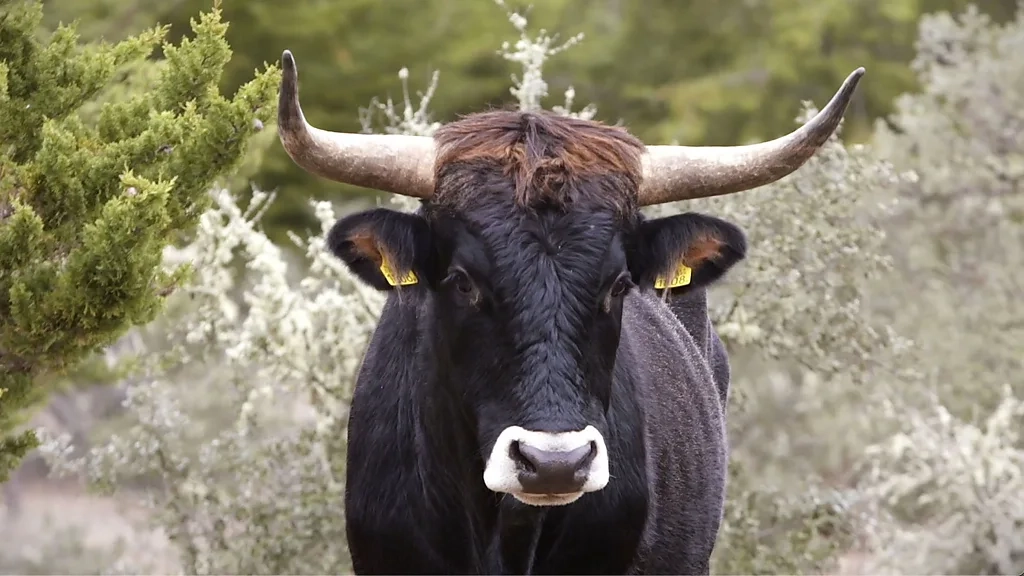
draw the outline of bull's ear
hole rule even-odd
[[[374,288],[382,291],[428,283],[432,268],[432,241],[429,226],[421,216],[382,208],[377,208],[346,216],[334,224],[327,237],[327,245],[331,252],[342,260],[351,271],[363,281]]]
[[[745,257],[747,246],[745,234],[738,226],[724,220],[696,213],[686,213],[645,221],[640,226],[634,253],[630,259],[630,269],[635,282],[642,287],[659,289],[670,288],[679,293],[707,286],[720,278],[734,265]]]

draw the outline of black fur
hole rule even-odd
[[[634,213],[624,219],[612,209],[580,201],[568,208],[518,206],[499,180],[492,180],[485,201],[458,209],[427,203],[414,215],[378,209],[341,219],[330,233],[329,246],[362,280],[379,289],[390,289],[366,252],[366,245],[380,246],[404,269],[414,269],[421,282],[389,297],[360,369],[350,414],[346,501],[348,538],[355,571],[360,574],[555,573],[600,574],[647,573],[706,573],[721,517],[726,471],[724,411],[729,379],[727,356],[708,320],[703,290],[745,255],[743,232],[727,222],[694,213],[647,221]],[[591,423],[605,435],[612,475],[607,487],[564,507],[533,508],[488,490],[482,480],[484,462],[499,432],[513,424],[536,430],[578,430]],[[654,275],[672,269],[694,239],[711,237],[725,246],[716,257],[695,265],[692,285],[670,297],[671,309],[652,289]],[[615,299],[608,293],[630,279],[638,285]]]

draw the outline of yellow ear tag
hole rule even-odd
[[[401,286],[417,284],[418,280],[416,276],[410,269],[400,282],[397,282],[395,277],[391,270],[390,264],[382,254],[382,262],[380,268],[381,272],[390,285],[394,286],[403,285]]]
[[[654,288],[659,289],[672,288],[684,286],[690,284],[692,269],[684,264],[680,263],[674,275],[669,281],[663,276],[659,276],[655,279]]]

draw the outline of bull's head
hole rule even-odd
[[[637,210],[641,206],[738,192],[771,183],[795,171],[823,145],[836,128],[864,69],[854,71],[822,112],[791,134],[765,143],[733,147],[645,146],[620,128],[542,113],[488,112],[444,126],[435,137],[335,133],[308,125],[299,104],[296,65],[290,52],[284,52],[278,119],[281,143],[298,166],[323,178],[423,199],[423,207],[414,215],[379,208],[345,217],[335,224],[328,239],[331,248],[361,280],[382,291],[409,285],[423,297],[410,300],[422,311],[421,326],[432,339],[422,345],[434,356],[449,397],[464,403],[465,425],[477,438],[483,481],[493,491],[510,493],[523,502],[536,505],[566,504],[588,491],[600,490],[609,482],[608,417],[624,299],[631,290],[668,287],[680,292],[707,287],[743,257],[747,246],[742,231],[729,222],[692,212],[648,221]]]

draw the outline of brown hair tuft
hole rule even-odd
[[[641,178],[640,158],[645,145],[624,129],[589,120],[568,117],[551,112],[491,111],[470,115],[440,128],[434,136],[438,151],[435,167],[438,185],[435,199],[442,203],[461,203],[467,201],[477,187],[471,181],[473,172],[485,168],[500,171],[503,176],[512,180],[516,204],[525,207],[534,207],[543,204],[565,205],[584,196],[589,200],[624,210],[634,207]]]

